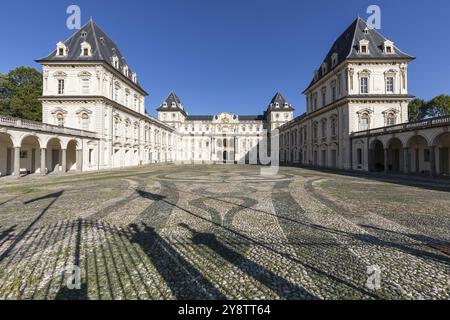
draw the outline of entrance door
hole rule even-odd
[[[59,167],[59,157],[60,151],[58,150],[52,150],[52,165],[53,171],[58,171]]]
[[[12,148],[7,148],[7,154],[6,171],[6,175],[11,175],[12,171]]]
[[[449,147],[439,148],[440,164],[440,173],[442,174],[446,174],[446,175],[450,174],[449,165]]]

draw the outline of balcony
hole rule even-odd
[[[76,136],[94,138],[98,138],[97,133],[89,131],[82,130],[59,126],[52,125],[39,122],[21,119],[14,118],[0,115],[0,126],[12,127],[16,128],[20,128],[33,131],[40,131],[48,133],[61,134],[71,135]]]
[[[354,132],[350,135],[353,137],[364,137],[369,136],[380,135],[388,133],[392,133],[408,131],[424,129],[438,127],[446,126],[450,125],[450,116],[444,116],[442,117],[422,120],[420,121],[400,124],[386,127],[382,127],[363,131]]]

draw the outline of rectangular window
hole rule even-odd
[[[314,101],[313,110],[317,110],[317,106],[318,102],[317,95],[314,96]]]
[[[89,94],[90,88],[90,79],[82,79],[82,94]]]
[[[357,150],[357,163],[358,165],[362,165],[362,150],[363,149],[359,148]]]
[[[389,93],[393,93],[394,91],[394,78],[392,77],[387,77],[386,80],[386,92]]]
[[[336,88],[334,85],[332,88],[332,101],[335,101],[336,99]]]
[[[83,49],[83,54],[84,56],[88,56],[89,54],[88,53],[88,49],[86,48]]]
[[[88,156],[89,156],[88,158],[89,164],[92,164],[93,158],[93,151],[94,151],[93,149],[89,149],[89,153]]]
[[[325,89],[322,93],[322,105],[325,106],[326,104],[326,93]]]
[[[364,77],[360,78],[360,93],[363,94],[367,94],[368,92],[368,79],[367,77]]]
[[[430,149],[424,149],[424,162],[430,162]]]
[[[363,117],[359,119],[359,129],[360,131],[364,131],[369,129],[369,118],[367,117]]]
[[[64,49],[63,48],[59,48],[59,51],[58,55],[60,56],[64,56]]]
[[[64,84],[65,86],[64,80],[60,80],[62,79],[58,80],[58,94],[64,94]]]
[[[119,99],[119,88],[116,87],[114,93],[114,99],[117,103]]]

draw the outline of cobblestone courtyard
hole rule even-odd
[[[262,177],[258,166],[217,165],[180,166],[166,165],[78,175],[43,177],[27,177],[20,180],[0,179],[0,299],[334,299],[449,299],[450,197],[450,186],[431,184],[412,185],[404,182],[318,172],[297,168],[281,168],[277,176]],[[81,289],[69,290],[66,285],[72,265],[81,267]],[[366,286],[369,277],[378,274],[367,271],[373,265],[380,269],[380,288]]]

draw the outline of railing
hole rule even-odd
[[[21,119],[14,118],[0,115],[0,126],[4,126],[34,130],[46,132],[50,133],[63,134],[78,136],[89,137],[94,138],[98,138],[98,135],[94,132],[87,131],[70,128],[52,125],[39,122]]]
[[[422,129],[441,126],[450,125],[450,115],[436,118],[428,119],[415,122],[406,123],[392,126],[366,130],[352,133],[352,137],[357,137],[382,134],[402,131],[406,131]]]

